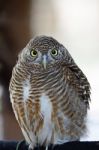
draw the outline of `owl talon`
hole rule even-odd
[[[34,150],[34,144],[33,143],[29,145],[28,150]]]
[[[32,150],[34,149],[29,147],[28,150]]]
[[[45,150],[48,150],[48,146],[47,145]]]
[[[25,141],[23,140],[19,142],[18,141],[16,148],[16,150],[20,150],[19,149],[21,146]]]

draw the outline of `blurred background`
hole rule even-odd
[[[98,98],[99,88],[99,0],[13,0],[0,0],[0,140],[4,139],[9,140],[19,140],[23,138],[21,131],[16,121],[10,104],[8,88],[12,69],[16,62],[18,52],[26,45],[30,38],[39,35],[45,35],[52,36],[64,45],[69,51],[76,62],[86,75],[91,85],[92,93],[91,97],[92,99],[88,113],[87,123],[88,127],[88,133],[81,140],[99,140],[99,102]]]

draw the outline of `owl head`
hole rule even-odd
[[[55,67],[57,67],[65,61],[65,63],[67,59],[68,60],[69,53],[68,52],[66,48],[61,44],[53,38],[51,37],[43,36],[39,36],[35,38],[30,40],[29,42],[26,46],[21,52],[19,55],[19,59],[20,61],[25,63],[27,65],[32,66],[37,69],[38,68],[44,70],[49,69],[54,66]]]

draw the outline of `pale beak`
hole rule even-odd
[[[43,60],[42,62],[43,64],[45,70],[47,66],[47,56],[45,55],[43,55]]]

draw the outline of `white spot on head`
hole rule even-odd
[[[24,101],[28,100],[29,96],[29,91],[31,86],[30,85],[29,79],[28,79],[24,81],[23,84],[23,99]]]

